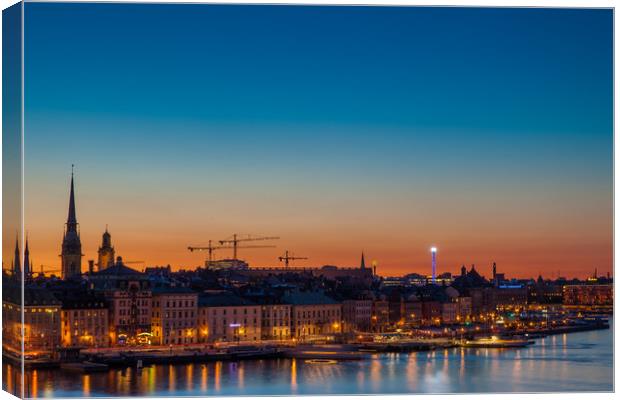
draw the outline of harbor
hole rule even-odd
[[[551,379],[562,383],[562,390],[584,390],[605,391],[612,390],[612,329],[596,330],[552,335],[536,339],[534,344],[521,348],[506,349],[453,347],[422,351],[395,353],[372,353],[366,358],[354,360],[302,359],[284,357],[265,359],[202,361],[174,364],[149,364],[140,369],[135,366],[110,367],[108,371],[76,375],[73,371],[58,369],[38,369],[26,371],[26,390],[31,397],[88,397],[117,395],[122,396],[190,396],[332,394],[377,393],[465,393],[485,391],[500,393],[515,391],[527,392],[534,391],[542,392],[557,391],[558,386],[548,384]],[[12,379],[19,379],[18,369],[5,365],[8,389],[13,389]],[[543,362],[545,368],[535,368]]]

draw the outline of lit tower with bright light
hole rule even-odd
[[[431,247],[430,252],[431,250],[432,258],[432,283],[434,284],[436,281],[436,260],[437,248],[435,247]]]

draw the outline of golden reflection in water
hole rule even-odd
[[[244,386],[244,371],[245,371],[243,363],[240,363],[238,366],[238,376],[239,388],[243,388]]]
[[[416,353],[410,353],[408,359],[406,370],[407,380],[408,386],[411,391],[415,391],[417,386],[417,357]]]
[[[208,369],[207,365],[203,364],[201,367],[201,391],[203,392],[207,392],[208,386]]]
[[[357,373],[356,378],[359,393],[364,391],[364,387],[365,375],[362,369],[359,369]]]
[[[176,370],[172,364],[168,366],[168,374],[169,380],[168,384],[169,388],[168,388],[170,393],[174,393],[176,388]]]
[[[155,380],[156,372],[156,368],[154,367],[149,367],[147,370],[147,385],[149,393],[151,394],[155,393],[156,389],[156,378]]]
[[[119,386],[119,393],[124,394],[128,394],[130,390],[130,389],[129,385],[132,379],[132,369],[130,368],[126,368],[122,370],[121,375],[121,379],[119,379],[118,388]]]
[[[32,381],[31,379],[32,384],[31,386],[32,390],[30,394],[31,397],[33,398],[37,398],[38,396],[38,374],[37,370],[33,370],[32,373]]]
[[[459,378],[462,380],[464,376],[465,370],[465,349],[461,347],[460,350],[460,359]]]
[[[86,374],[82,375],[82,389],[84,397],[90,397],[91,395],[91,378],[89,374]]]
[[[297,390],[297,362],[295,358],[293,358],[291,362],[291,389],[295,394]]]
[[[520,382],[521,378],[522,370],[522,364],[521,357],[519,356],[514,358],[512,373],[512,377],[511,381],[516,382]]]
[[[222,362],[218,360],[215,364],[215,381],[214,385],[216,393],[217,392],[219,392],[221,387],[221,378]]]
[[[15,387],[14,383],[15,377],[15,372],[13,367],[11,364],[7,364],[6,369],[6,378],[5,376],[6,390],[7,392],[12,394],[17,395],[17,393],[15,393]]]
[[[192,363],[191,363],[186,366],[186,372],[185,370],[186,378],[186,389],[190,392],[193,388],[194,375],[193,377],[194,364]]]
[[[373,385],[374,390],[376,391],[379,389],[381,380],[381,370],[382,362],[380,358],[379,358],[372,360],[370,371],[370,378]]]

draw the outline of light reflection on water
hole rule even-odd
[[[324,394],[490,392],[572,391],[613,391],[612,362],[612,329],[547,337],[537,341],[536,345],[523,349],[504,350],[486,349],[462,349],[458,348],[408,354],[390,354],[374,355],[371,360],[341,362],[330,365],[307,364],[303,361],[287,359],[149,366],[139,372],[134,368],[118,369],[76,377],[74,373],[58,370],[28,371],[26,377],[27,397],[160,396],[250,395],[285,394]],[[9,389],[19,371],[8,365],[3,365],[5,388]]]

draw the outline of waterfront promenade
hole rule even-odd
[[[286,359],[205,362],[170,365],[151,365],[139,370],[134,367],[113,368],[106,372],[79,375],[63,370],[32,370],[26,372],[26,390],[31,397],[168,396],[331,394],[378,393],[454,393],[477,392],[546,392],[579,391],[609,391],[613,389],[613,329],[546,336],[537,340],[534,345],[519,349],[477,349],[451,348],[409,353],[373,354],[369,359],[344,361],[326,365],[311,364],[302,360]],[[18,379],[18,371],[10,365],[4,365],[5,372],[11,379]],[[12,382],[8,379],[5,388],[10,391]]]

